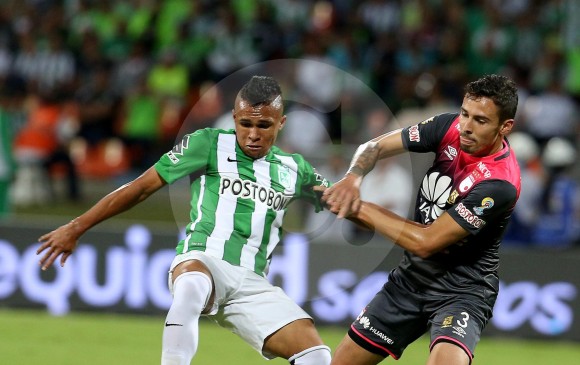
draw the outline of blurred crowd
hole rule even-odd
[[[351,149],[337,153],[336,145],[353,146],[395,128],[418,122],[440,112],[453,112],[460,106],[464,84],[484,74],[499,73],[513,77],[521,92],[513,144],[521,158],[524,189],[506,241],[521,244],[536,242],[565,247],[580,242],[580,215],[579,170],[576,158],[580,135],[580,2],[575,0],[182,0],[4,0],[0,2],[0,216],[8,212],[10,204],[28,206],[50,202],[54,194],[49,182],[58,177],[66,181],[68,199],[81,200],[85,178],[106,179],[144,170],[173,145],[180,132],[211,126],[232,127],[231,108],[236,87],[221,81],[237,73],[242,81],[256,70],[251,66],[267,61],[292,59],[280,80],[291,101],[287,104],[288,126],[280,138],[281,147],[321,160],[319,166],[332,178],[340,178],[347,167]],[[411,170],[394,160],[367,177],[366,198],[405,215],[412,203]],[[368,92],[348,81],[355,79],[365,86],[380,103],[369,103]],[[389,180],[390,191],[402,192],[392,197],[379,183]]]

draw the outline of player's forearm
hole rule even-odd
[[[347,217],[353,221],[379,233],[393,241],[397,245],[418,256],[426,258],[439,250],[428,243],[428,237],[427,226],[403,218],[386,209],[372,203],[363,202],[360,209],[357,213]]]
[[[128,210],[134,206],[142,200],[136,192],[131,190],[126,184],[118,189],[104,197],[86,212],[74,220],[79,236],[99,223]]]
[[[359,146],[352,159],[348,172],[349,173],[359,176],[364,176],[372,170],[378,160],[396,155],[405,152],[401,135],[401,129],[399,129],[385,134]]]
[[[379,158],[379,153],[378,142],[370,141],[366,143],[359,146],[354,155],[347,173],[352,174],[363,177],[371,171],[374,167]]]
[[[154,170],[150,169],[140,177],[133,181],[122,186],[104,197],[86,212],[74,220],[76,228],[80,235],[99,223],[128,210],[144,200],[160,188],[164,183]]]

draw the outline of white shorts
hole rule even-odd
[[[199,260],[207,266],[212,275],[214,283],[215,297],[213,305],[208,316],[225,328],[238,335],[266,358],[271,359],[277,356],[263,351],[264,342],[267,337],[286,325],[299,319],[312,319],[305,311],[287,296],[281,288],[274,286],[263,277],[245,268],[232,265],[225,261],[212,257],[201,251],[189,251],[174,258],[169,273],[169,289],[173,294],[173,285],[172,274],[175,267],[182,262],[190,260]]]

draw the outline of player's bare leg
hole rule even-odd
[[[347,335],[346,335],[336,349],[331,364],[334,365],[374,365],[379,363],[386,358],[384,357],[370,352],[364,349],[357,344]]]
[[[466,352],[461,348],[454,344],[446,342],[438,342],[433,348],[427,361],[427,365],[470,365],[470,359]]]
[[[264,345],[264,350],[279,357],[287,359],[293,364],[298,365],[329,365],[331,357],[329,348],[325,346],[316,329],[313,323],[310,319],[300,319],[286,325],[266,339]]]

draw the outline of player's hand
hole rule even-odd
[[[78,244],[78,239],[80,235],[74,221],[60,227],[55,230],[40,237],[38,241],[42,244],[37,251],[37,255],[38,255],[44,252],[44,256],[40,259],[39,263],[42,269],[45,270],[61,255],[60,262],[61,267],[65,265],[67,259],[71,255]]]
[[[331,212],[337,214],[339,218],[343,218],[352,213],[358,212],[361,206],[360,193],[360,186],[362,182],[362,177],[355,174],[349,173],[342,179],[335,184],[325,190],[323,194],[322,199],[326,204]]]

